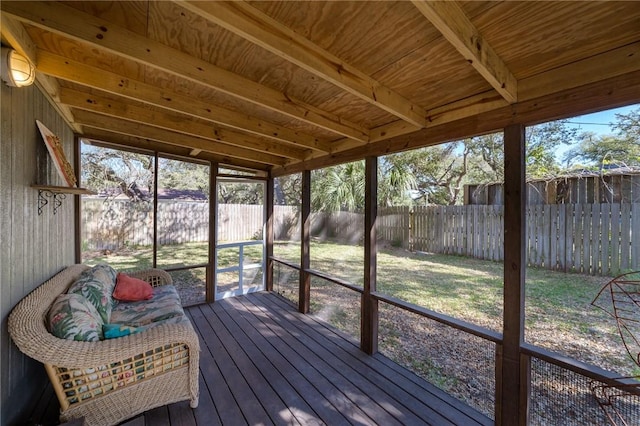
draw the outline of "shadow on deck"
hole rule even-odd
[[[381,355],[369,356],[359,350],[357,344],[326,324],[310,316],[300,314],[286,301],[274,293],[256,293],[220,301],[213,304],[188,307],[187,312],[201,338],[202,350],[200,361],[200,406],[192,411],[186,402],[174,404],[149,411],[126,422],[127,426],[150,425],[282,425],[286,424],[371,425],[429,424],[436,425],[491,425],[493,421]],[[44,393],[41,406],[43,424],[52,423],[57,401]]]

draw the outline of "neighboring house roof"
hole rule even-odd
[[[173,200],[196,201],[207,201],[208,199],[206,194],[199,190],[176,189],[166,188],[158,188],[158,200]],[[119,188],[113,187],[98,192],[96,195],[89,196],[86,198],[102,198],[125,199],[129,199]],[[142,194],[148,199],[152,199],[150,192],[146,190],[141,190]]]

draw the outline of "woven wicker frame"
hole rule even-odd
[[[57,296],[65,291],[87,267],[83,265],[75,265],[67,268],[34,290],[15,307],[9,317],[8,328],[13,341],[22,352],[44,364],[61,406],[60,421],[84,417],[87,425],[113,425],[150,409],[188,399],[192,408],[197,407],[199,391],[198,371],[199,367],[199,339],[190,323],[160,325],[136,334],[97,342],[78,342],[58,338],[49,333],[46,326],[46,317],[50,306]],[[171,276],[163,270],[151,269],[128,274],[157,286],[172,283]]]

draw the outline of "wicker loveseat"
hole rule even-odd
[[[61,339],[50,333],[47,326],[47,317],[52,303],[74,283],[88,267],[84,265],[74,265],[65,269],[37,288],[20,302],[10,314],[8,323],[9,333],[19,349],[28,356],[43,363],[60,403],[60,421],[66,421],[83,417],[88,425],[115,425],[146,410],[188,399],[193,409],[198,403],[199,344],[198,337],[188,319],[178,323],[164,323],[124,337],[89,342]],[[171,276],[162,270],[151,269],[129,274],[156,287],[172,283]]]

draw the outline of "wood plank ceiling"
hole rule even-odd
[[[150,1],[103,1],[42,2],[2,1],[2,41],[28,56],[37,65],[38,81],[76,132],[87,138],[206,159],[245,168],[282,174],[492,131],[516,121],[528,124],[640,101],[640,2],[498,2],[370,1],[258,2]]]

